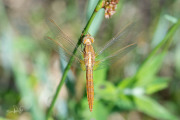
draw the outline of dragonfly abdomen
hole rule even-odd
[[[94,92],[93,77],[93,67],[87,66],[86,69],[86,82],[87,96],[89,107],[89,108],[92,113],[93,106],[94,96]]]
[[[86,68],[86,83],[87,97],[90,111],[92,112],[93,106],[94,96],[94,92],[93,77],[93,68],[95,60],[95,53],[92,45],[91,44],[94,40],[94,38],[88,35],[85,38],[84,36],[83,42],[85,45],[83,53],[84,51],[84,61]]]

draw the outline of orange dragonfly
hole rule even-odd
[[[83,51],[79,48],[77,48],[77,50],[76,54],[73,54],[73,50],[77,47],[75,42],[67,36],[55,22],[51,19],[50,22],[54,24],[53,31],[54,31],[52,35],[48,37],[47,37],[53,48],[54,49],[59,53],[60,52],[61,57],[62,57],[66,60],[72,56],[74,56],[76,63],[77,63],[81,64],[81,68],[86,71],[86,85],[87,97],[90,111],[92,112],[94,99],[94,94],[93,75],[93,70],[100,69],[101,69],[108,65],[107,63],[112,63],[112,60],[118,59],[124,55],[133,48],[135,47],[136,43],[137,42],[129,41],[130,33],[132,33],[128,31],[132,28],[132,24],[131,23],[127,25],[113,38],[107,43],[99,50],[96,53],[92,45],[94,43],[94,39],[91,35],[87,34],[82,40],[82,43],[84,47]]]

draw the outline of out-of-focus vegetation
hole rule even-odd
[[[116,34],[127,21],[131,21],[138,20],[137,24],[143,31],[137,33],[136,38],[139,41],[137,47],[124,57],[105,69],[94,71],[95,99],[94,107],[92,113],[89,111],[85,87],[85,72],[73,67],[69,72],[65,83],[59,95],[53,110],[53,115],[52,119],[94,120],[152,120],[156,119],[169,120],[177,120],[180,116],[180,92],[179,88],[180,84],[180,48],[179,35],[180,17],[179,0],[158,0],[154,1],[146,0],[120,0],[116,14],[107,20],[104,20],[104,12],[102,9],[96,17],[90,29],[89,33],[95,37],[95,50],[102,46]],[[49,17],[53,18],[68,35],[72,38],[77,41],[87,21],[91,15],[98,0],[88,0],[90,1],[80,0],[76,1],[72,0],[57,0],[35,1],[31,0],[27,1],[23,0],[4,0],[0,2],[0,95],[0,120],[4,120],[8,119],[13,120],[45,120],[46,111],[50,104],[64,69],[67,64],[56,52],[50,51],[46,44],[44,38],[48,31],[46,21]]]

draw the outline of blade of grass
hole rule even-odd
[[[155,53],[156,55],[156,53],[159,49],[160,47],[161,49],[161,45],[162,46],[166,43],[164,42],[168,42],[166,41],[171,38],[179,27],[180,25],[180,19],[178,22],[171,27],[166,35],[162,41],[155,47],[151,53],[144,62],[144,63],[154,56]]]
[[[131,87],[135,87],[139,84],[142,84],[142,81],[144,85],[145,84],[144,81],[146,78],[147,80],[147,73],[148,75],[153,72],[151,71],[150,73],[149,70],[150,68],[148,66],[152,67],[152,65],[148,65],[150,64],[147,62],[152,62],[152,60],[156,59],[154,58],[155,56],[157,60],[157,56],[156,54],[159,49],[163,47],[162,51],[162,55],[158,54],[160,58],[161,56],[163,57],[159,60],[158,61],[162,60],[164,55],[165,55],[166,52],[169,47],[169,46],[172,41],[171,37],[172,37],[180,26],[180,20],[172,26],[169,30],[165,37],[164,38],[153,50],[143,63],[140,67],[139,69],[133,78],[130,78],[126,80],[124,80],[120,83],[119,87],[122,89],[128,88]],[[158,70],[157,70],[152,74],[154,75]],[[150,83],[146,83],[147,86]],[[149,82],[147,81],[145,81],[145,82]],[[156,67],[158,67],[157,65]]]
[[[65,69],[60,82],[58,85],[56,92],[54,96],[50,105],[50,106],[47,111],[46,118],[47,119],[49,118],[52,112],[52,110],[54,106],[57,99],[57,97],[61,89],[63,84],[64,84],[68,71],[70,68],[74,59],[74,57],[72,56],[69,61],[68,64]],[[76,46],[78,46],[74,49],[73,54],[74,55],[76,53],[77,49],[81,43],[81,38],[82,40],[83,36],[87,34],[90,27],[98,11],[102,8],[103,0],[99,0],[98,4],[97,4],[95,9],[89,20],[82,33],[82,37],[81,35],[78,41]]]
[[[145,75],[147,79],[147,74],[149,74],[149,70],[151,66],[152,67],[154,66],[149,64],[151,63],[155,65],[158,63],[152,63],[155,58],[158,59],[160,60],[158,60],[154,61],[159,63],[156,67],[156,69],[159,65],[159,69],[161,65],[160,63],[161,63],[163,63],[158,61],[162,61],[164,57],[165,56],[168,49],[172,41],[172,39],[171,39],[179,27],[180,25],[180,20],[170,28],[164,38],[153,50],[143,63],[138,71],[135,76],[135,78],[139,79],[137,83],[136,82],[136,86],[141,80],[142,82],[144,78],[144,74]],[[162,47],[162,52],[159,54],[157,54],[158,50],[160,50]],[[157,70],[153,73],[154,74],[159,70]],[[155,69],[155,68],[153,69],[154,71]],[[152,74],[152,70],[151,72]]]

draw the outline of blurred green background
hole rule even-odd
[[[90,29],[89,33],[95,37],[97,50],[100,45],[105,43],[116,34],[127,21],[139,20],[137,26],[143,30],[137,33],[137,38],[138,43],[137,47],[124,57],[105,69],[94,71],[95,99],[93,113],[89,111],[86,93],[85,72],[81,70],[72,67],[68,74],[66,81],[60,92],[53,111],[53,116],[50,120],[176,120],[180,119],[180,45],[179,36],[180,32],[178,28],[180,24],[178,18],[180,18],[180,0],[120,0],[116,13],[109,19],[104,20],[104,10],[101,10],[96,17]],[[49,49],[45,44],[44,38],[48,31],[46,22],[48,18],[54,19],[64,32],[68,34],[73,40],[77,41],[81,33],[92,13],[98,1],[96,0],[12,0],[1,0],[0,3],[0,116],[0,120],[4,120],[8,119],[13,120],[45,120],[46,111],[49,106],[65,67],[67,63],[61,59],[61,55]]]

